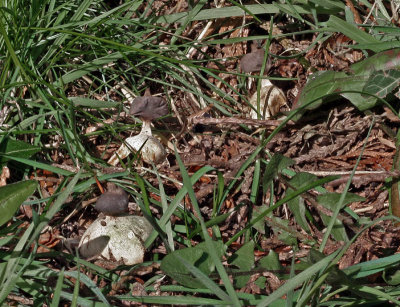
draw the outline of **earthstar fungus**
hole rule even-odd
[[[86,230],[79,243],[79,254],[87,260],[100,258],[112,263],[119,264],[132,265],[143,262],[145,251],[144,242],[153,230],[152,226],[145,217],[132,215],[127,215],[129,198],[128,194],[121,188],[111,183],[107,183],[107,191],[99,197],[96,203],[95,208],[101,213],[98,217]]]

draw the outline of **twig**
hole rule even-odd
[[[354,176],[352,179],[352,183],[355,184],[363,185],[367,184],[371,182],[384,182],[388,178],[392,177],[393,178],[400,178],[400,171],[398,170],[393,171],[356,171]],[[307,171],[308,173],[313,174],[317,176],[323,176],[338,175],[343,177],[332,181],[326,184],[331,187],[335,187],[340,185],[346,183],[352,171]]]
[[[193,118],[192,120],[192,124],[215,125],[219,124],[230,125],[238,125],[245,124],[243,125],[264,126],[279,126],[279,123],[280,125],[282,121],[278,120],[267,120],[244,118],[229,117],[219,118],[208,118],[203,117],[199,118]]]
[[[385,178],[390,177],[400,177],[400,170],[397,170],[393,171],[356,171],[354,175],[357,176],[363,176],[361,175],[368,176],[377,176],[377,178],[381,178],[381,177],[385,176]],[[333,175],[333,176],[337,175],[342,176],[348,176],[353,172],[351,171],[307,171],[305,170],[303,171],[317,176],[329,176]],[[376,181],[380,181],[382,180],[378,180]]]

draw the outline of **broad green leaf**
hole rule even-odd
[[[254,206],[253,208],[252,215],[252,219],[257,219],[258,215],[268,209],[268,207],[264,204],[260,206]],[[262,234],[265,234],[265,220],[263,219],[259,220],[252,226],[252,227]]]
[[[317,196],[318,203],[327,208],[333,212],[338,204],[341,197],[341,193],[325,193]],[[332,234],[335,239],[339,241],[343,241],[347,242],[348,238],[347,233],[341,221],[336,219],[334,226],[332,230]],[[345,196],[343,203],[343,208],[348,204],[355,202],[363,201],[366,199],[355,194],[347,192]],[[323,213],[320,214],[320,215],[325,225],[328,225],[331,219],[331,217]]]
[[[377,98],[366,94],[372,94],[384,99],[391,91],[387,91],[384,96],[385,91],[379,92],[383,88],[381,87],[376,93],[372,88],[367,86],[373,82],[371,79],[380,71],[384,74],[392,70],[397,70],[400,66],[400,49],[393,49],[387,51],[381,52],[370,57],[351,66],[351,72],[347,83],[343,83],[341,88],[337,89],[341,91],[358,91],[361,93],[347,92],[340,93],[341,96],[347,99],[359,109],[364,110],[374,107],[377,102]],[[386,84],[391,82],[390,80],[386,80]],[[396,73],[392,73],[393,77],[397,75]],[[397,87],[398,86],[394,86],[393,90]]]
[[[288,203],[289,208],[294,215],[297,223],[305,230],[310,230],[305,216],[308,210],[304,203],[304,200],[301,195],[294,199],[294,202],[290,201]],[[297,189],[301,188],[306,185],[313,182],[319,178],[312,174],[305,172],[301,172],[295,174],[289,181],[291,186]],[[290,187],[287,192],[293,191]],[[318,190],[320,192],[322,191]]]
[[[293,214],[296,222],[300,225],[301,228],[308,232],[310,231],[305,215],[307,210],[304,204],[304,199],[300,196],[288,201],[288,206],[290,210]],[[289,183],[294,187],[298,189],[304,185],[317,179],[317,176],[307,173],[298,173],[290,179]],[[290,187],[287,192],[289,193],[293,191]]]
[[[265,289],[267,284],[267,278],[265,276],[261,276],[253,283],[256,285],[261,289]],[[280,306],[282,306],[281,304]]]
[[[373,72],[363,89],[363,92],[373,94],[381,98],[384,98],[395,89],[399,86],[400,80],[400,71],[391,69],[385,72],[381,70]],[[371,96],[366,96],[367,99],[371,98]]]
[[[331,210],[333,210],[338,202],[339,202],[341,195],[341,193],[327,193],[317,196],[317,199],[318,203]],[[351,193],[347,192],[343,203],[343,207],[348,204],[355,202],[359,202],[364,201],[366,199],[356,194]]]
[[[306,107],[307,110],[312,110],[320,106],[322,102],[322,98],[329,94],[334,93],[337,89],[337,84],[347,79],[347,75],[343,72],[327,71],[320,71],[313,73],[305,86],[301,92],[298,102],[298,107],[312,101],[315,101]]]
[[[288,202],[289,207],[291,211],[294,215],[297,223],[302,226],[302,229],[309,230],[309,228],[305,216],[306,207],[302,207],[301,196],[299,196],[294,199],[294,202]],[[294,188],[299,189],[312,182],[318,179],[315,175],[307,173],[299,173],[293,176],[289,182]],[[335,226],[332,231],[332,234],[336,240],[341,241],[348,241],[347,235],[343,225],[340,220],[336,219]],[[324,203],[329,203],[325,206],[331,210],[333,206],[337,203],[338,199],[335,198],[340,197],[340,193],[339,196],[332,196],[332,201],[329,196],[324,196],[325,194],[319,196]],[[329,225],[330,217],[322,213],[320,214],[325,225]],[[288,192],[292,192],[292,189],[288,189]]]
[[[187,267],[180,262],[177,256],[184,258],[189,263],[197,268],[207,276],[214,271],[214,264],[208,252],[205,241],[193,247],[177,250],[164,257],[161,263],[161,269],[169,276],[176,281],[185,286],[193,288],[204,288],[203,284],[194,277],[191,274]],[[218,241],[219,242],[213,242],[213,244],[217,253],[218,257],[222,257],[224,250],[224,246],[222,242]]]
[[[398,49],[394,49],[378,53],[352,65],[351,64],[350,70],[351,74],[356,75],[362,75],[366,74],[371,75],[375,71],[380,71],[378,70],[386,71],[394,69],[398,69],[400,66],[400,48],[396,48]]]
[[[255,244],[254,241],[250,241],[245,244],[237,251],[232,255],[228,261],[232,265],[234,265],[240,269],[240,271],[246,271],[251,270],[254,266],[254,248]],[[244,287],[250,278],[250,274],[246,276],[241,276],[235,277],[235,283],[238,288]]]
[[[294,164],[294,161],[280,154],[275,154],[271,159],[268,164],[265,171],[262,182],[264,194],[266,193],[269,186],[272,181],[277,175],[280,172],[285,168],[289,166]]]
[[[383,42],[371,43],[363,44],[359,44],[348,46],[350,48],[362,50],[368,49],[371,50],[382,51],[394,49],[400,47],[400,41],[381,41]]]
[[[36,153],[40,151],[40,148],[38,147],[22,141],[16,140],[11,139],[7,137],[0,138],[0,167],[11,159],[3,157],[3,155],[8,155],[13,157],[24,158],[29,158]]]
[[[278,239],[282,241],[287,245],[291,246],[295,246],[297,243],[297,239],[293,232],[295,232],[295,230],[294,229],[289,227],[289,220],[282,219],[274,216],[272,216],[271,219],[270,223],[269,223],[273,231],[277,234],[278,234]]]
[[[297,103],[297,107],[304,107],[304,110],[311,110],[321,105],[327,98],[332,99],[331,94],[337,94],[347,99],[359,109],[364,110],[374,107],[379,99],[367,94],[372,94],[381,98],[385,98],[390,93],[397,88],[399,84],[398,80],[400,73],[397,71],[400,66],[400,48],[387,51],[381,52],[370,57],[351,66],[349,73],[330,71],[322,71],[313,74],[303,89],[300,95]]]
[[[279,255],[272,250],[270,250],[267,256],[264,257],[259,260],[259,266],[267,270],[282,270],[283,268],[279,260]]]
[[[287,203],[290,210],[294,215],[296,223],[304,230],[308,232],[309,234],[310,230],[310,229],[306,219],[306,215],[307,209],[304,203],[304,199],[300,196],[293,199]]]
[[[29,180],[6,185],[7,186],[0,187],[0,226],[4,224],[11,219],[20,206],[35,190],[37,185],[36,181]]]

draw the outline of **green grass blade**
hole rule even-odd
[[[377,42],[379,41],[369,34],[359,29],[354,25],[350,24],[336,16],[332,15],[329,20],[328,19],[327,25],[331,27],[335,32],[339,32],[344,34],[350,38],[361,44],[370,44],[379,43]],[[376,51],[378,50],[373,50]]]
[[[261,301],[256,307],[262,307],[267,306],[273,302],[297,287],[306,281],[312,276],[327,267],[339,252],[339,250],[327,256],[323,259],[292,278],[266,298]]]
[[[236,306],[240,306],[241,305],[231,282],[228,275],[225,270],[213,247],[212,241],[208,233],[202,217],[202,214],[198,205],[191,181],[183,163],[175,148],[175,155],[182,175],[184,186],[186,189],[191,201],[193,206],[196,211],[201,224],[202,229],[203,237],[206,243],[211,257],[221,278],[230,297],[231,303]]]
[[[64,267],[59,273],[55,289],[54,290],[54,294],[50,307],[58,307],[59,305],[62,290],[64,278]]]
[[[272,206],[262,212],[255,218],[251,222],[247,223],[245,227],[233,236],[229,241],[225,243],[228,246],[237,240],[244,232],[266,216],[271,212],[280,206],[289,201],[311,189],[322,185],[335,179],[340,178],[337,176],[329,176],[322,178],[315,181],[293,192],[281,199]]]
[[[96,285],[89,277],[85,275],[80,273],[79,270],[77,271],[73,271],[65,272],[65,275],[71,277],[75,278],[77,281],[75,285],[80,283],[81,282],[85,284],[103,303],[108,305],[111,306],[106,298],[101,291]],[[78,286],[78,292],[79,290],[79,284]]]
[[[164,227],[164,225],[168,222],[170,218],[177,208],[177,207],[181,205],[182,200],[188,192],[186,186],[184,185],[179,191],[176,195],[172,202],[170,204],[166,212],[164,213],[159,222],[160,227]],[[214,170],[214,168],[210,167],[204,167],[199,170],[190,178],[191,182],[192,186],[193,185],[206,173],[212,170]],[[146,248],[150,246],[154,241],[157,237],[158,235],[156,231],[153,231],[152,233],[147,240],[146,239],[145,246]]]
[[[210,278],[197,268],[185,260],[184,258],[177,255],[176,257],[180,260],[189,271],[201,282],[217,296],[222,300],[227,302],[231,302],[231,300],[227,293],[226,293],[213,281]]]

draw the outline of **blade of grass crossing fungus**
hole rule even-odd
[[[145,186],[144,181],[136,172],[135,175],[136,181],[141,191],[141,193],[144,205],[144,208],[142,208],[142,211],[146,212],[149,216],[150,214],[151,216],[150,203],[147,192]]]
[[[211,257],[222,280],[229,295],[231,303],[235,306],[239,306],[241,305],[233,286],[230,280],[228,275],[225,270],[213,247],[212,240],[209,236],[203,220],[201,211],[200,211],[191,181],[182,161],[175,147],[175,154],[177,161],[179,165],[183,180],[184,186],[186,189],[190,199],[193,207],[196,211],[201,224],[204,239],[208,248]]]
[[[156,218],[152,214],[150,208],[150,202],[144,181],[136,172],[135,175],[136,181],[140,189],[141,193],[141,198],[137,197],[135,198],[137,203],[143,214],[151,224],[154,228],[152,233],[158,234],[165,245],[167,252],[171,252],[170,245],[168,238],[169,237],[164,234],[167,233],[166,227],[167,223],[165,225],[158,222]],[[173,246],[173,240],[172,243]]]

